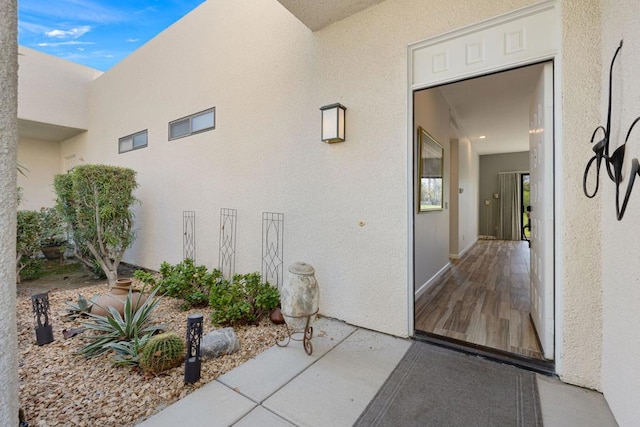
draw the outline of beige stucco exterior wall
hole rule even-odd
[[[19,95],[18,118],[31,121],[82,129],[86,129],[88,125],[88,95],[91,82],[100,75],[100,71],[67,61],[20,45],[19,50],[20,55],[19,82]]]
[[[60,165],[61,159],[60,143],[51,141],[46,141],[21,138],[18,144],[18,160],[27,167],[26,176],[18,175],[18,186],[22,187],[22,198],[19,208],[26,210],[38,210],[44,206],[55,206],[55,196],[53,188],[53,176],[61,171]]]
[[[640,249],[637,226],[640,222],[640,190],[637,179],[624,217],[620,222],[615,219],[615,185],[602,174],[601,192],[592,203],[591,209],[587,212],[593,224],[598,218],[590,214],[600,206],[602,252],[603,314],[604,323],[603,338],[602,389],[620,426],[631,426],[640,425],[640,264],[637,260]],[[613,84],[611,151],[624,142],[628,130],[634,119],[640,115],[640,86],[638,82],[638,71],[640,67],[640,19],[636,13],[628,13],[638,7],[636,2],[631,0],[617,1],[603,0],[602,5],[602,93],[599,111],[598,123],[606,124],[609,66],[614,53],[621,39],[624,39],[624,45],[616,61]],[[621,204],[627,187],[632,159],[640,159],[640,132],[636,125],[625,149],[624,179],[621,186]]]
[[[588,145],[592,130],[601,122],[598,105],[600,94],[600,15],[599,1],[565,0],[562,4],[562,116],[562,140],[559,149],[562,169],[556,190],[556,204],[560,203],[561,211],[556,211],[556,227],[560,227],[560,241],[555,242],[560,251],[556,266],[562,291],[556,294],[563,308],[559,326],[564,334],[561,346],[561,376],[564,381],[596,389],[600,389],[600,377],[602,346],[602,309],[600,223],[600,215],[597,201],[589,200],[582,194],[582,179],[584,168],[591,154]]]
[[[177,262],[182,258],[182,210],[197,211],[197,262],[213,266],[218,264],[219,209],[238,208],[237,272],[261,270],[261,211],[285,212],[285,266],[299,259],[315,265],[321,289],[321,313],[369,328],[398,335],[408,334],[409,227],[407,215],[412,194],[408,184],[408,133],[407,46],[411,43],[533,3],[525,0],[459,1],[389,0],[313,34],[275,1],[210,0],[98,79],[91,87],[89,132],[63,143],[61,157],[74,154],[85,161],[117,164],[138,170],[140,206],[136,207],[138,238],[126,261],[156,269],[162,261]],[[562,311],[557,317],[563,336],[560,371],[564,380],[599,389],[602,320],[600,275],[599,214],[585,215],[594,205],[580,194],[582,170],[588,156],[585,132],[597,122],[600,85],[599,1],[565,0],[562,4],[562,60],[556,64],[561,67],[562,137],[557,151],[560,168],[557,190],[560,262],[556,264]],[[347,142],[327,146],[319,141],[320,106],[338,101],[347,106]],[[216,130],[167,142],[167,122],[215,106]],[[148,128],[149,148],[117,155],[117,138]],[[465,142],[460,148],[476,166],[465,179],[477,180],[477,156]],[[477,222],[469,229],[477,233]]]

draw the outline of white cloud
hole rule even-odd
[[[44,34],[48,37],[64,39],[70,38],[77,39],[91,30],[91,26],[81,26],[67,30],[63,30],[57,29],[46,32]]]
[[[135,38],[130,38],[125,41],[128,43],[135,43],[139,41],[141,39]]]
[[[73,40],[69,41],[61,42],[42,42],[37,44],[37,46],[42,47],[53,47],[69,45],[92,45],[95,43],[91,42],[84,42]]]

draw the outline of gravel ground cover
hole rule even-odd
[[[200,381],[191,385],[184,384],[184,365],[155,376],[144,373],[136,369],[111,366],[109,353],[89,360],[75,354],[85,342],[83,334],[67,339],[63,337],[62,330],[82,327],[81,321],[64,321],[63,316],[66,312],[66,301],[76,302],[79,293],[87,297],[108,292],[107,284],[102,284],[67,290],[53,290],[49,292],[51,317],[54,333],[54,342],[40,347],[35,342],[35,322],[29,294],[19,293],[17,306],[19,351],[20,405],[25,411],[30,426],[133,426],[226,372],[234,368],[272,346],[279,335],[284,335],[284,326],[273,325],[267,318],[255,326],[239,326],[234,328],[242,346],[239,352],[216,359],[203,361]],[[154,312],[155,321],[168,325],[167,330],[184,337],[186,333],[186,319],[188,314],[199,313],[204,315],[204,334],[216,329],[209,321],[210,308],[180,311],[179,300],[164,297]]]

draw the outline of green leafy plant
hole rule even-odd
[[[180,365],[185,356],[185,347],[183,339],[174,333],[170,332],[153,336],[144,347],[139,358],[139,365],[144,371],[154,373],[159,373]]]
[[[20,283],[21,279],[35,277],[41,269],[42,262],[38,257],[40,250],[40,237],[41,227],[38,212],[30,210],[22,210],[17,212],[16,256],[16,272],[17,282]]]
[[[156,277],[154,274],[144,270],[135,270],[133,276],[134,278],[149,287],[154,288],[157,286],[157,282]]]
[[[78,294],[78,299],[76,303],[68,301],[64,302],[67,306],[67,314],[64,316],[66,320],[73,320],[82,317],[87,317],[97,297],[94,296],[90,301],[84,296],[82,294]]]
[[[132,192],[137,188],[135,171],[126,168],[104,165],[82,165],[65,174],[59,174],[54,177],[54,188],[57,195],[57,208],[72,232],[75,256],[91,269],[96,261],[106,276],[110,287],[114,285],[117,278],[117,270],[126,249],[130,247],[135,239],[133,228],[133,213],[130,207],[137,201]]]
[[[40,229],[40,246],[58,246],[63,245],[67,242],[67,237],[66,233],[67,227],[62,216],[56,208],[48,207],[44,207],[39,210]]]
[[[187,259],[182,262],[175,265],[171,265],[166,262],[162,263],[160,269],[161,278],[158,283],[162,293],[168,296],[184,300],[183,309],[187,309],[190,307],[203,306],[208,304],[210,291],[216,280],[222,277],[221,271],[215,270],[209,273],[205,265],[195,266],[192,259]]]
[[[279,290],[268,283],[262,283],[260,273],[251,273],[244,275],[234,275],[232,281],[221,279],[211,289],[210,295],[211,319],[214,324],[221,325],[230,325],[246,323],[254,323],[267,314],[279,304]]]
[[[152,314],[160,301],[156,288],[151,292],[146,300],[138,308],[134,303],[134,294],[130,291],[125,299],[123,312],[123,316],[113,307],[108,308],[109,314],[105,316],[88,313],[92,321],[83,323],[86,329],[96,334],[86,337],[90,342],[86,344],[80,349],[79,354],[89,358],[102,354],[111,349],[110,343],[125,341],[132,341],[139,337],[166,329],[165,325],[152,324]],[[140,298],[136,294],[135,298]]]
[[[116,366],[130,366],[132,367],[139,366],[139,360],[142,350],[152,337],[152,334],[146,334],[141,337],[136,336],[130,341],[123,341],[113,342],[106,344],[106,347],[112,349],[115,353],[112,359],[112,364]]]

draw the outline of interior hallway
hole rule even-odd
[[[530,261],[528,243],[524,241],[479,240],[460,260],[452,260],[450,269],[415,301],[415,329],[521,355],[527,357],[543,359],[529,313],[530,306],[529,269]]]

